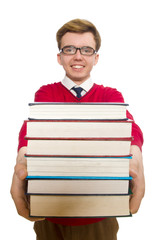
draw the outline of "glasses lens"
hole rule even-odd
[[[76,48],[72,46],[65,46],[62,50],[63,53],[66,54],[71,55],[75,54],[76,50]]]
[[[76,54],[77,50],[79,49],[81,54],[83,55],[90,56],[94,54],[95,52],[95,50],[93,48],[85,46],[81,48],[76,48],[75,46],[67,46],[63,47],[61,51],[65,54],[69,55],[73,55]]]
[[[81,50],[81,54],[89,56],[93,55],[95,52],[95,50],[93,48],[89,47],[82,47]]]

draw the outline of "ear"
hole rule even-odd
[[[94,64],[95,66],[98,62],[99,58],[99,54],[97,52],[95,56]]]
[[[61,54],[59,52],[57,55],[57,60],[60,65],[62,65],[61,56]]]

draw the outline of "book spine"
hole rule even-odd
[[[34,123],[39,122],[93,122],[97,123],[95,122],[99,123],[97,122],[101,123],[99,122],[106,123],[112,122],[115,123],[133,123],[134,121],[130,119],[125,118],[127,119],[126,120],[120,119],[122,120],[118,120],[114,119],[116,120],[112,119],[114,120],[108,119],[109,120],[99,119],[74,119],[75,120],[71,119],[62,119],[64,120],[60,119],[50,119],[46,120],[42,119],[43,120],[38,119],[34,120],[26,120],[26,122],[36,122]]]
[[[26,135],[25,139],[28,140],[69,140],[67,141],[71,140],[75,140],[75,141],[77,140],[86,141],[90,140],[88,141],[132,141],[133,139],[133,137],[125,138],[91,138],[93,137],[89,138],[88,137],[86,138],[87,137],[81,138],[83,137],[77,138],[70,137],[72,138],[70,138],[66,137],[68,138],[62,137],[48,137],[50,138],[44,137],[27,137]]]
[[[59,179],[66,180],[132,180],[132,177],[131,176],[127,177],[105,177],[99,176],[101,177],[87,176],[28,176],[27,175],[26,180],[43,179],[43,180],[46,179],[57,179],[61,180]]]
[[[40,155],[36,154],[27,154],[27,157],[70,157],[77,158],[75,157],[79,158],[77,157],[82,158],[88,158],[92,157],[97,158],[112,158],[116,157],[120,158],[124,157],[125,158],[132,156],[130,155],[123,155],[125,156],[121,155],[116,156],[118,155],[113,156],[115,155],[99,155],[101,156],[97,155],[92,155],[94,156],[90,155],[44,155],[38,154]]]
[[[115,105],[124,106],[128,106],[130,105],[126,103],[116,102],[78,102],[78,105]],[[40,105],[77,105],[77,103],[75,102],[33,102],[28,104],[29,106]]]

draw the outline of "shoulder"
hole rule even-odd
[[[54,83],[41,86],[35,94],[35,102],[48,102],[52,101],[52,97],[54,94],[54,92],[57,92],[59,87],[60,87],[61,83],[59,81],[58,83]]]
[[[109,87],[108,86],[106,87],[102,85],[95,84],[95,86],[96,90],[100,92],[103,96],[105,100],[105,101],[110,102],[124,102],[124,99],[122,93],[115,88]]]

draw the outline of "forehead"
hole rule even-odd
[[[95,42],[93,34],[91,32],[81,33],[76,33],[68,32],[62,37],[61,42],[61,48],[63,48],[65,46],[72,45],[78,47],[87,46],[91,46],[89,47],[95,48]]]

